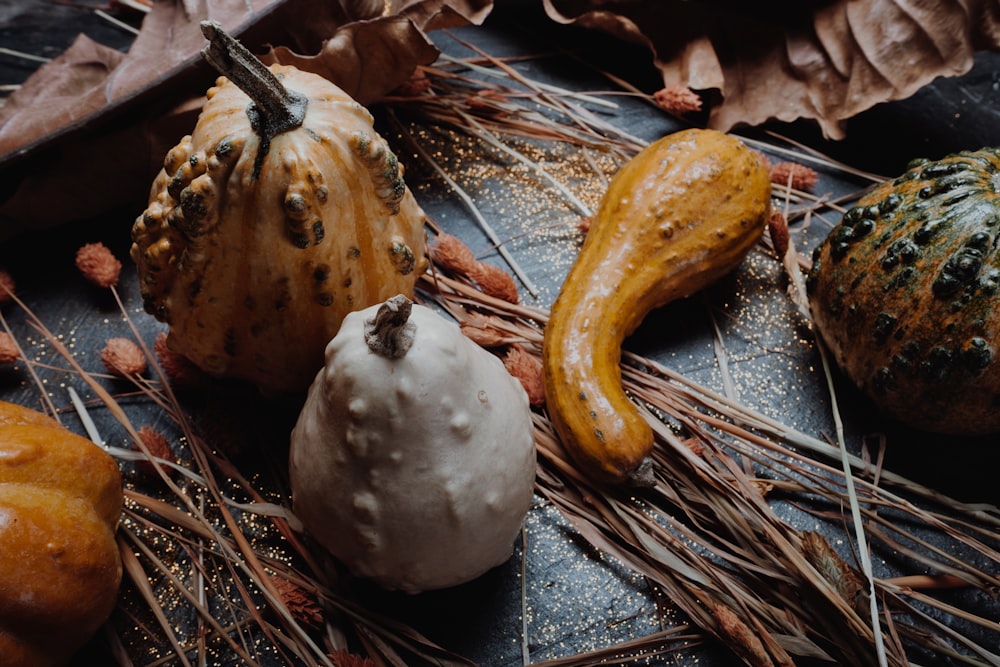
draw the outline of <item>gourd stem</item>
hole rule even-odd
[[[375,353],[389,358],[396,359],[403,357],[413,344],[416,327],[409,319],[412,308],[412,302],[404,295],[400,294],[385,301],[378,309],[375,315],[365,322],[364,331],[365,339],[370,350]]]
[[[227,33],[217,21],[204,21],[200,24],[203,34],[210,42],[201,52],[206,61],[250,97],[251,103],[247,110],[253,128],[262,138],[258,163],[267,152],[271,138],[281,133],[295,129],[301,126],[305,116],[307,104],[306,96],[286,88],[274,73],[243,45]]]

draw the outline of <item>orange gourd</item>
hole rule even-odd
[[[0,401],[0,663],[6,667],[54,667],[67,664],[74,653],[105,623],[116,603],[122,568],[115,536],[123,500],[121,478],[115,461],[98,446],[66,429],[42,413]]]
[[[653,445],[653,430],[622,387],[620,364],[622,343],[653,309],[695,293],[734,269],[759,240],[770,214],[770,184],[768,171],[760,157],[736,138],[717,131],[693,129],[669,135],[649,145],[619,170],[612,180],[593,219],[584,244],[562,286],[545,329],[543,359],[546,402],[552,422],[569,453],[593,478],[612,483],[649,481],[647,460]]]
[[[375,132],[369,111],[322,77],[287,66],[266,67],[213,23],[202,25],[211,41],[204,55],[225,75],[211,88],[195,129],[167,154],[163,169],[153,183],[148,207],[134,223],[131,255],[137,266],[146,310],[169,325],[168,345],[213,376],[248,380],[267,393],[304,391],[323,364],[323,351],[347,313],[378,303],[400,292],[412,296],[416,279],[426,266],[423,213],[403,181],[402,168],[384,140]]]

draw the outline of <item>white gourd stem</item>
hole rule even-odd
[[[227,33],[217,21],[204,21],[200,24],[203,35],[210,41],[201,52],[206,61],[222,75],[228,78],[250,98],[252,103],[246,110],[253,128],[261,137],[261,146],[256,162],[255,175],[259,173],[259,165],[269,148],[270,141],[274,136],[301,127],[306,113],[307,99],[305,95],[287,89],[273,72],[243,45]]]
[[[413,344],[416,327],[409,319],[412,309],[412,302],[404,295],[397,295],[384,302],[378,309],[375,315],[365,322],[364,332],[367,345],[372,352],[389,358],[396,359],[403,357]]]

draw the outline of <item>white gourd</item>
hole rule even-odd
[[[531,413],[526,393],[497,358],[468,340],[454,323],[402,296],[348,315],[326,350],[326,364],[314,380],[291,437],[290,468],[294,511],[314,539],[357,574],[388,588],[412,593],[454,586],[471,580],[508,560],[532,499],[536,463]]]

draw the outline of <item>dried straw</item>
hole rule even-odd
[[[663,655],[713,637],[749,665],[791,665],[808,658],[853,665],[909,665],[911,652],[972,665],[999,665],[997,623],[968,601],[1000,591],[1000,509],[991,505],[967,505],[850,454],[841,446],[786,426],[741,404],[732,391],[722,395],[650,359],[626,353],[622,365],[624,385],[655,429],[654,487],[642,490],[600,487],[582,475],[557,438],[542,405],[533,412],[539,459],[536,493],[561,511],[586,541],[649,580],[691,622],[603,650],[536,663],[547,667],[620,663]],[[123,666],[136,633],[147,643],[146,664],[208,664],[224,656],[252,666],[279,663],[330,666],[360,652],[377,665],[415,664],[467,665],[472,663],[395,620],[380,615],[345,593],[333,562],[312,549],[290,507],[287,489],[244,471],[225,452],[221,437],[191,416],[112,285],[114,297],[149,365],[149,377],[112,378],[85,369],[62,340],[11,294],[28,327],[59,355],[62,364],[41,364],[24,355],[25,332],[14,331],[0,310],[0,325],[20,343],[23,361],[50,413],[59,414],[40,375],[56,374],[96,397],[77,409],[109,416],[114,433],[91,435],[134,444],[135,448],[103,443],[125,468],[144,460],[155,472],[151,485],[129,486],[119,539],[128,582],[119,609],[124,623],[110,626],[109,641]],[[563,143],[627,160],[642,144],[584,107],[596,98],[533,83],[507,62],[479,53],[474,61],[445,60],[423,72],[430,82],[427,94],[391,99],[393,107],[433,124],[459,128],[505,154],[517,152],[512,138]],[[420,280],[420,298],[435,302],[502,356],[511,345],[538,362],[547,312],[543,308],[484,295],[470,278],[436,266]],[[176,461],[150,453],[129,415],[134,401],[161,411],[160,429],[171,426]],[[806,224],[850,202],[783,190],[785,220]],[[797,255],[794,237],[779,260],[789,278],[790,316],[809,319],[802,299],[801,270],[808,263]],[[911,564],[903,576],[884,577],[871,568],[872,553],[893,553]],[[778,511],[781,506],[807,512],[840,540],[794,526]],[[279,582],[290,582],[323,611],[321,628]],[[571,190],[540,169],[535,172],[572,209],[580,207]],[[467,106],[469,94],[489,89],[490,106]],[[830,167],[831,163],[796,150],[794,156]],[[972,594],[961,598],[940,595],[957,588]],[[720,333],[717,357],[728,355]]]

